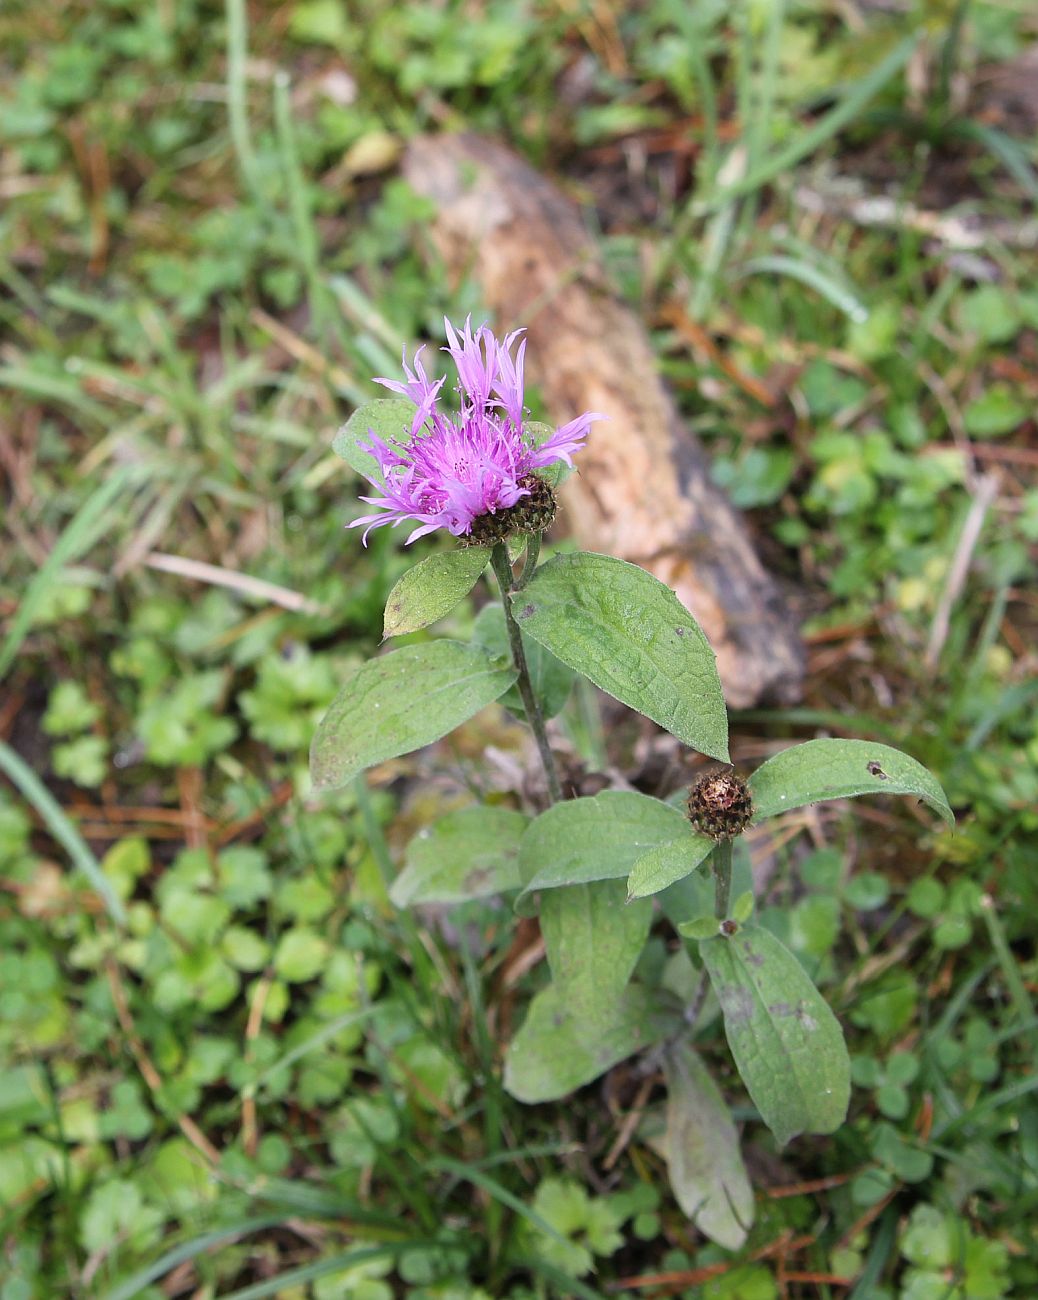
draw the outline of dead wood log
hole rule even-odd
[[[437,135],[414,140],[403,158],[403,172],[410,185],[437,205],[430,235],[454,275],[474,274],[500,327],[527,326],[529,339],[528,370],[554,418],[561,422],[587,409],[608,413],[609,421],[596,424],[578,469],[562,490],[563,520],[583,546],[619,556],[644,566],[672,588],[701,623],[716,651],[729,704],[743,708],[765,699],[789,701],[798,697],[804,658],[795,620],[772,578],[762,569],[740,515],[710,479],[707,460],[681,419],[659,376],[643,322],[610,291],[590,238],[573,203],[550,182],[505,147],[473,135]]]

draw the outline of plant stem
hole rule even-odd
[[[500,541],[493,548],[491,561],[501,591],[505,618],[514,664],[518,674],[517,684],[529,724],[534,735],[546,776],[550,801],[554,803],[562,801],[563,795],[553,756],[547,738],[543,716],[533,690],[522,642],[521,632],[512,614],[511,605],[512,571],[506,544]]]
[[[711,867],[715,884],[715,916],[720,921],[727,920],[730,901],[732,873],[732,840],[727,838],[718,841],[711,853]]]

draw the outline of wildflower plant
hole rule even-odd
[[[794,955],[753,917],[754,901],[742,833],[779,814],[817,801],[876,793],[915,796],[952,824],[952,813],[938,781],[915,760],[887,746],[856,740],[818,739],[784,749],[744,778],[730,766],[726,709],[713,652],[697,622],[668,588],[640,567],[600,553],[559,554],[540,564],[541,535],[554,516],[554,494],[601,414],[585,413],[556,429],[527,421],[523,400],[524,341],[467,324],[459,333],[447,322],[448,352],[458,372],[459,414],[441,410],[443,379],[430,380],[418,354],[399,380],[377,380],[397,396],[360,407],[336,437],[335,449],[375,490],[361,499],[374,508],[352,526],[411,525],[407,543],[440,529],[459,539],[456,549],[420,560],[391,591],[385,610],[386,637],[412,632],[445,617],[488,571],[501,601],[481,611],[471,643],[441,639],[388,651],[359,667],[334,701],[313,738],[310,769],[317,789],[341,787],[375,764],[433,742],[497,699],[530,725],[543,766],[548,805],[540,812],[479,805],[449,814],[413,840],[390,895],[398,905],[511,895],[519,915],[538,914],[552,980],[534,996],[504,1059],[504,1085],[520,1101],[534,1103],[564,1097],[631,1055],[658,1052],[668,1089],[667,1128],[661,1143],[678,1203],[705,1234],[728,1248],[741,1246],[753,1218],[753,1199],[733,1120],[694,1043],[709,992],[714,992],[736,1067],[761,1118],[782,1146],[800,1133],[830,1134],[845,1121],[850,1092],[850,1062],[839,1022]],[[544,721],[562,708],[577,673],[717,763],[677,802],[622,789],[565,799]],[[682,941],[659,972],[640,960],[657,908]]]

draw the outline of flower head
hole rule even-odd
[[[687,806],[689,818],[696,830],[716,840],[728,839],[740,835],[753,817],[752,797],[745,781],[731,769],[711,768],[699,776],[690,789]]]
[[[415,410],[408,439],[384,441],[369,429],[370,442],[363,448],[376,459],[383,481],[369,480],[381,495],[361,497],[377,511],[352,521],[350,527],[365,526],[364,541],[372,528],[411,520],[419,525],[408,536],[407,543],[442,527],[457,537],[472,535],[474,521],[483,520],[475,535],[488,536],[486,516],[499,516],[525,499],[541,495],[535,471],[559,462],[572,466],[572,455],[583,447],[592,421],[606,417],[589,411],[562,426],[539,446],[523,426],[524,358],[526,344],[519,329],[498,340],[486,324],[473,333],[470,317],[460,333],[446,320],[447,348],[458,372],[461,409],[457,417],[438,410],[438,398],[444,379],[429,380],[418,349],[410,366],[403,357],[404,381],[382,378],[374,381],[414,402]],[[544,518],[543,511],[533,511],[530,518]]]

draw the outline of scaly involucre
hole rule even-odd
[[[589,411],[564,425],[538,447],[523,428],[524,362],[526,343],[517,329],[499,341],[485,324],[473,333],[469,317],[460,335],[446,319],[447,348],[458,372],[461,412],[455,417],[438,410],[438,397],[445,379],[429,380],[418,349],[409,367],[405,352],[403,362],[404,381],[379,377],[374,381],[414,402],[416,408],[408,438],[386,442],[369,429],[370,442],[363,448],[377,460],[382,480],[368,479],[381,495],[360,497],[377,511],[352,521],[350,527],[364,526],[364,542],[372,528],[409,521],[419,524],[409,535],[406,543],[441,528],[456,536],[468,535],[475,519],[508,509],[530,493],[522,481],[539,469],[561,461],[572,467],[572,456],[584,446],[592,422],[606,417]]]

